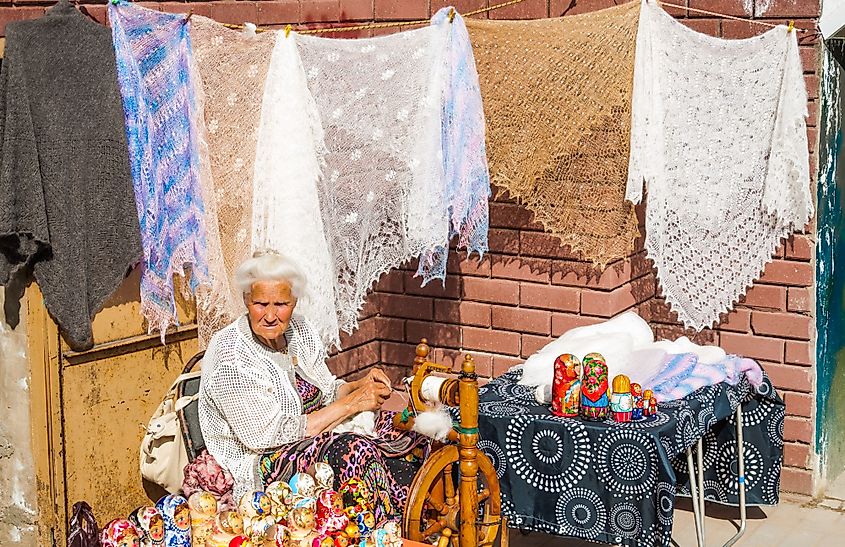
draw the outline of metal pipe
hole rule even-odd
[[[747,524],[745,488],[744,457],[743,423],[742,414],[742,404],[737,406],[736,415],[737,439],[738,481],[740,520],[740,527],[738,531],[723,547],[729,547],[735,544],[745,533]]]
[[[695,523],[696,533],[696,538],[698,547],[703,547],[703,538],[701,528],[701,519],[699,511],[698,497],[696,483],[696,474],[693,456],[691,447],[686,449],[689,481],[690,483],[690,491]]]
[[[704,472],[703,461],[703,437],[697,441],[697,457],[698,475],[699,497],[701,521],[700,526],[701,529],[702,543],[706,543],[705,528],[706,515],[705,504]]]

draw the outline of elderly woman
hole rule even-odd
[[[236,282],[243,292],[247,313],[212,337],[203,360],[199,405],[199,418],[207,450],[234,478],[234,494],[236,502],[248,491],[260,490],[272,480],[288,480],[293,473],[305,471],[317,461],[329,463],[334,468],[337,483],[353,477],[362,479],[374,495],[374,508],[379,518],[401,513],[401,505],[417,467],[417,459],[428,446],[423,437],[393,430],[390,413],[380,412],[376,421],[376,439],[351,433],[333,433],[336,426],[362,411],[378,411],[392,390],[388,377],[379,369],[372,369],[361,380],[345,382],[332,375],[326,364],[326,351],[308,320],[294,314],[297,300],[303,290],[306,280],[294,264],[278,254],[264,253],[245,261],[236,271]]]

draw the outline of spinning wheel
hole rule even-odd
[[[472,356],[466,355],[457,379],[430,376],[431,372],[452,373],[449,367],[426,361],[430,350],[424,338],[416,350],[414,375],[409,384],[411,398],[409,409],[394,421],[398,429],[410,429],[418,411],[431,410],[436,403],[460,407],[460,423],[449,432],[448,439],[452,443],[435,450],[424,463],[411,484],[408,501],[403,514],[403,538],[427,543],[438,538],[437,547],[461,547],[492,546],[501,527],[503,531],[501,546],[507,547],[507,526],[502,527],[500,488],[494,466],[488,457],[477,448],[478,432],[478,383]]]
[[[431,541],[448,529],[451,533],[451,545],[462,545],[459,539],[461,518],[460,511],[461,500],[457,486],[460,482],[459,450],[457,446],[449,445],[440,449],[430,456],[416,476],[411,486],[412,496],[405,509],[403,520],[406,538],[422,542]],[[475,513],[476,541],[479,546],[493,545],[500,528],[500,497],[499,484],[493,464],[483,453],[478,452],[477,457],[478,466],[477,485],[477,509]]]

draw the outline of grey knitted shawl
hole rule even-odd
[[[0,76],[0,284],[7,286],[7,300],[17,300],[32,273],[39,285],[46,305],[73,350],[85,350],[93,345],[91,321],[142,255],[137,214],[135,207],[123,113],[110,30],[85,17],[64,0],[39,19],[7,25],[5,55]]]

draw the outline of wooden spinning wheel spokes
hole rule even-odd
[[[409,497],[410,501],[405,508],[403,522],[403,536],[409,539],[422,542],[430,541],[441,535],[451,535],[451,546],[456,547],[471,547],[460,545],[460,504],[469,502],[460,498],[459,448],[455,445],[448,445],[434,452],[425,462],[412,483]],[[479,450],[476,457],[478,465],[477,487],[478,508],[476,516],[477,546],[492,546],[500,530],[500,489],[494,466],[487,456]]]

